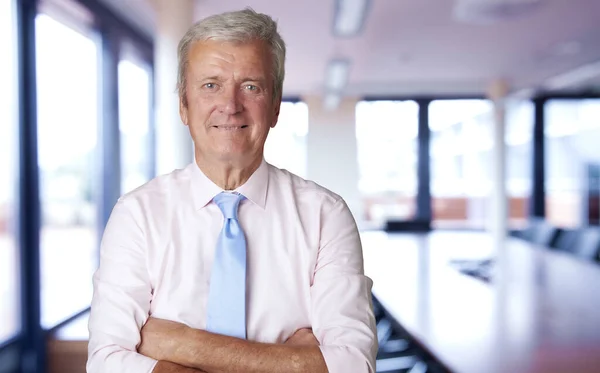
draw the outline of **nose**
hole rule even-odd
[[[241,100],[241,94],[237,88],[233,87],[229,87],[226,89],[222,90],[221,98],[219,107],[219,111],[224,114],[229,115],[234,115],[242,111],[243,107]]]

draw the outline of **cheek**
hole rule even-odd
[[[253,119],[257,120],[262,122],[266,120],[268,121],[273,115],[273,110],[272,106],[265,100],[258,100],[249,102],[246,106],[252,113]]]
[[[188,115],[193,122],[197,125],[205,122],[210,115],[211,111],[211,106],[206,102],[202,100],[196,100],[189,103],[188,108]]]

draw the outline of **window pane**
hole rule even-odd
[[[38,108],[38,121],[40,180],[42,211],[41,251],[42,325],[48,328],[90,305],[92,291],[91,277],[97,264],[97,207],[95,199],[95,182],[97,134],[97,79],[97,47],[93,40],[46,15],[40,14],[36,20],[36,33]]]
[[[0,93],[0,257],[0,343],[18,334],[20,324],[19,313],[19,267],[16,234],[17,222],[16,218],[17,200],[16,189],[18,178],[18,127],[16,111],[17,105],[17,91],[16,78],[17,74],[16,55],[15,10],[13,1],[0,1],[0,50],[7,52],[0,61]]]
[[[121,60],[118,67],[119,83],[119,119],[121,155],[121,192],[126,193],[140,186],[150,179],[151,163],[150,110],[150,78],[148,70],[135,62],[128,60]]]
[[[412,219],[416,214],[418,131],[418,119],[419,105],[413,101],[364,101],[358,103],[356,109],[356,128],[359,174],[359,190],[363,197],[365,215],[364,220],[379,226],[389,219],[397,220]]]
[[[493,128],[492,105],[488,100],[439,100],[431,102],[429,110],[431,137],[431,185],[433,220],[434,226],[455,228],[468,227],[484,228],[489,212],[489,201],[492,185],[492,167]]]
[[[545,129],[545,141],[546,145],[545,164],[546,215],[549,222],[560,227],[573,228],[590,224],[597,224],[598,204],[597,196],[590,200],[589,188],[599,188],[595,183],[589,184],[595,177],[594,172],[600,165],[600,154],[597,149],[600,142],[600,99],[580,100],[551,100],[547,102],[545,109],[546,124]],[[590,194],[598,194],[595,190]]]
[[[295,103],[289,102],[282,102],[278,122],[275,128],[271,129],[266,142],[264,154],[265,160],[279,168],[285,169],[301,177],[306,178],[306,136],[308,132],[308,106],[302,102]]]
[[[526,227],[529,214],[529,206],[532,190],[533,137],[534,115],[534,104],[528,100],[514,100],[507,102],[506,129],[505,139],[506,149],[506,187],[508,198],[508,205],[509,227],[517,229]]]

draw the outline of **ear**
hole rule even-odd
[[[274,105],[273,109],[274,111],[273,119],[271,124],[270,127],[273,128],[276,126],[280,112],[281,102],[281,98],[278,98]]]
[[[180,117],[184,125],[188,126],[189,125],[188,120],[188,108],[187,104],[182,97],[180,97],[179,102],[179,111]]]

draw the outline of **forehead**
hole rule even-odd
[[[254,73],[263,73],[267,74],[272,65],[272,57],[267,44],[263,41],[257,40],[253,40],[245,42],[235,42],[223,41],[211,39],[212,40],[200,41],[193,43],[190,49],[189,60],[189,65],[196,73],[200,73],[204,71],[225,70],[247,71]]]

